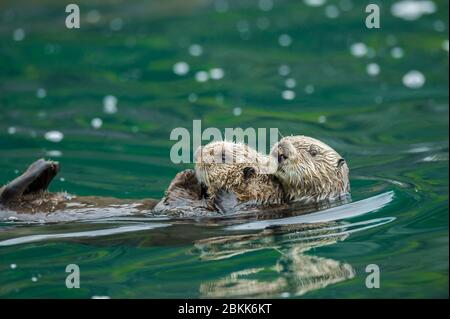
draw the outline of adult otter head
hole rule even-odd
[[[271,203],[280,203],[283,198],[282,188],[278,181],[272,176],[265,173],[266,167],[270,162],[269,158],[259,153],[247,145],[240,143],[235,143],[224,141],[210,143],[198,149],[195,154],[196,165],[195,169],[198,180],[207,187],[208,193],[212,199],[216,198],[220,193],[224,191],[235,195],[238,202]]]
[[[319,140],[305,136],[289,136],[281,139],[272,149],[271,154],[271,159],[278,162],[278,168],[275,174],[283,185],[284,191],[288,199],[295,200],[318,201],[324,199],[330,199],[349,193],[350,189],[349,180],[349,169],[344,159],[334,150],[329,146]]]

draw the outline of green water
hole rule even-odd
[[[343,206],[342,210],[355,216],[336,221],[334,229],[298,230],[280,234],[263,235],[261,228],[238,232],[225,226],[194,223],[172,225],[170,221],[128,218],[97,222],[24,223],[7,220],[0,221],[0,298],[90,298],[97,295],[115,298],[252,297],[309,298],[389,298],[448,297],[448,105],[448,33],[448,1],[434,1],[437,11],[408,22],[390,14],[391,1],[377,1],[381,6],[381,30],[365,28],[365,1],[328,0],[324,6],[312,7],[301,1],[274,1],[272,9],[255,0],[235,1],[77,1],[81,10],[81,29],[65,29],[65,6],[59,1],[3,1],[0,5],[0,184],[12,179],[39,156],[59,160],[63,169],[51,187],[52,192],[64,190],[80,195],[114,196],[121,198],[160,198],[173,176],[193,164],[173,164],[168,155],[174,142],[169,139],[171,130],[177,127],[191,128],[193,119],[201,119],[203,128],[278,128],[283,135],[305,134],[327,142],[347,159],[351,172],[352,197],[357,206]],[[78,264],[81,272],[81,288],[66,289],[67,264]],[[380,271],[380,289],[368,289],[365,284],[368,264],[378,264]],[[421,88],[409,88],[402,83],[403,76],[416,69],[427,79]],[[222,79],[196,82],[196,72],[220,67],[225,72]],[[103,98],[108,95],[117,97],[117,114],[103,113]],[[179,60],[188,63],[191,69],[185,77],[174,74],[172,68]],[[369,52],[361,58],[351,54],[351,45],[360,42],[365,44]],[[44,139],[46,131],[59,130],[65,137],[58,144]],[[135,230],[102,236],[100,230],[131,226]],[[188,54],[192,43],[203,47],[200,57]],[[379,75],[369,75],[366,69],[371,62],[379,66]],[[292,43],[281,47],[278,37],[287,33]],[[291,100],[281,97],[284,90],[292,90],[296,96]],[[96,130],[91,124],[93,118],[102,118],[102,126]],[[69,238],[51,239],[50,234],[65,235]],[[227,237],[227,242],[212,241],[213,237]],[[36,241],[27,240],[34,235],[45,235]],[[281,65],[288,65],[290,73],[284,74]],[[158,223],[165,227],[150,229]]]

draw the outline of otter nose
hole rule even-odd
[[[287,159],[287,156],[286,156],[279,151],[278,158],[278,163],[280,164]]]

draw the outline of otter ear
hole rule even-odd
[[[246,180],[250,178],[256,174],[256,172],[254,168],[252,167],[245,167],[243,170],[244,179]]]
[[[344,165],[346,161],[342,158],[340,158],[337,163],[337,168],[339,168],[339,169]]]

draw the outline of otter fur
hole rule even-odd
[[[349,175],[349,169],[345,160],[332,148],[319,140],[305,136],[286,136],[274,145],[271,151],[271,160],[277,162],[278,166],[275,175],[281,183],[287,200],[292,201],[318,202],[324,200],[331,200],[349,195],[350,190]]]
[[[205,146],[198,149],[195,154],[196,164],[195,170],[198,181],[206,186],[208,196],[211,202],[224,197],[224,192],[235,196],[236,204],[245,203],[258,205],[271,204],[278,204],[283,202],[284,196],[282,187],[277,178],[269,173],[271,163],[269,158],[253,149],[245,144],[222,141],[209,143]]]

